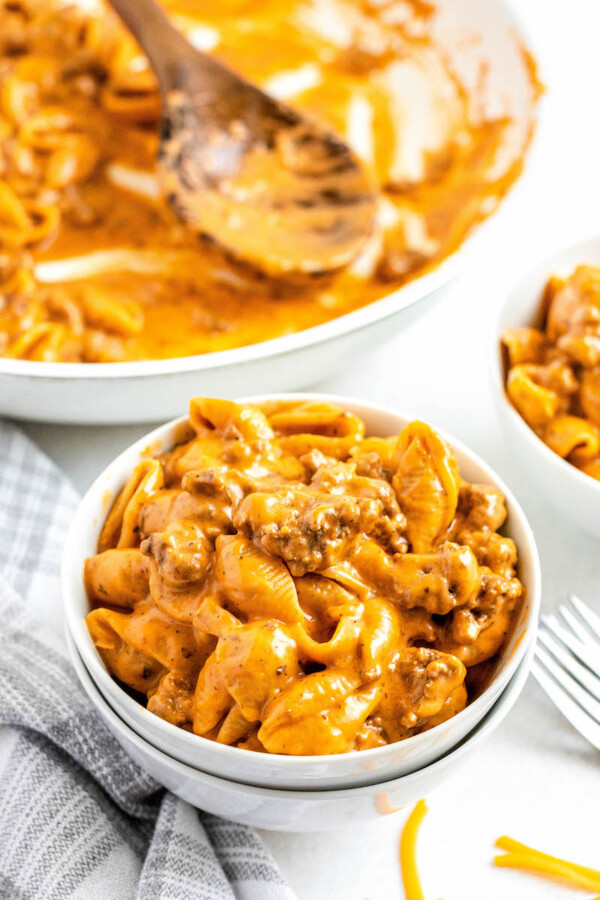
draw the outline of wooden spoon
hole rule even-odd
[[[370,178],[350,148],[334,135],[311,122],[289,107],[276,101],[208,55],[196,50],[171,24],[154,0],[109,0],[146,53],[158,80],[162,99],[162,113],[158,169],[167,199],[181,220],[234,257],[272,276],[318,275],[349,265],[373,230],[377,198]]]

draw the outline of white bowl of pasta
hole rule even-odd
[[[493,375],[500,416],[507,438],[514,446],[520,463],[539,491],[577,526],[600,538],[600,337],[600,237],[583,241],[553,254],[520,280],[505,302],[494,334]]]
[[[228,14],[219,5],[188,4],[176,23],[207,51],[224,52],[228,63],[270,93],[329,123],[361,156],[380,188],[381,202],[373,235],[347,272],[307,285],[270,285],[218,258],[177,222],[165,203],[154,163],[161,101],[149,65],[113,13],[95,0],[60,4],[44,0],[25,18],[9,6],[0,15],[0,29],[19,35],[17,53],[0,50],[5,88],[0,106],[6,126],[6,165],[0,180],[0,285],[0,414],[42,421],[100,423],[160,421],[177,413],[194,391],[228,396],[267,390],[275,382],[282,391],[315,384],[419,317],[478,253],[508,209],[503,197],[521,180],[536,117],[539,87],[513,4],[500,0],[436,0],[425,7],[403,4],[401,27],[385,7],[331,2],[276,4],[266,15],[260,2]],[[257,33],[266,52],[254,53]]]
[[[504,691],[488,713],[460,745],[438,760],[412,774],[369,786],[320,791],[293,791],[248,785],[207,774],[174,759],[141,737],[119,717],[101,693],[84,664],[69,634],[68,642],[72,662],[83,687],[107,728],[131,757],[161,784],[189,803],[205,811],[244,824],[269,830],[297,832],[346,828],[387,817],[426,796],[451,778],[457,776],[476,750],[490,737],[517,701],[527,679],[534,646],[529,643],[526,655]]]
[[[96,686],[122,719],[142,737],[171,756],[202,771],[246,784],[294,789],[327,789],[372,784],[422,768],[458,744],[480,721],[505,688],[534,638],[540,595],[540,572],[534,538],[518,503],[497,476],[467,448],[393,412],[328,395],[270,395],[236,403],[205,398],[192,400],[190,416],[163,426],[129,448],[106,469],[83,498],[71,528],[64,555],[63,586],[68,629]]]

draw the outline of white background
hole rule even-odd
[[[387,404],[428,421],[461,438],[495,467],[521,500],[538,539],[544,577],[543,606],[548,611],[573,591],[600,607],[600,556],[598,544],[567,522],[528,483],[510,449],[504,444],[495,415],[490,378],[494,319],[506,290],[522,271],[557,247],[600,233],[600,0],[519,0],[519,11],[539,60],[548,89],[539,144],[516,207],[488,252],[432,312],[371,357],[355,360],[349,371],[317,387]],[[426,897],[430,900],[504,900],[508,897],[532,900],[591,896],[531,876],[492,868],[494,839],[505,833],[545,850],[600,868],[600,755],[567,726],[531,679],[517,706],[486,745],[454,779],[430,798],[430,811],[420,837],[419,856]],[[369,826],[325,834],[263,834],[300,900],[382,900],[403,897],[397,858],[397,842],[405,814],[400,813]],[[148,429],[144,427],[94,428],[29,425],[26,429],[83,491],[115,454]]]

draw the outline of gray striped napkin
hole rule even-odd
[[[264,845],[253,830],[201,812],[164,790],[129,759],[100,721],[80,687],[64,646],[59,574],[62,544],[78,498],[59,471],[21,432],[8,423],[0,423],[0,900],[186,900],[191,897],[200,900],[293,900],[293,896]]]

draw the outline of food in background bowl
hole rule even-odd
[[[511,402],[534,432],[557,454],[591,477],[600,480],[600,268],[588,265],[580,265],[565,278],[551,277],[547,282],[536,327],[524,326],[507,329],[502,336],[506,367],[506,389]]]
[[[558,288],[561,278],[565,285],[572,284],[561,300],[562,315],[569,307],[574,314],[578,307],[583,314],[579,320],[581,347],[593,348],[594,341],[586,337],[585,319],[591,314],[588,325],[593,323],[594,291],[589,284],[587,299],[580,307],[578,281],[587,279],[593,268],[600,273],[600,237],[591,237],[565,248],[561,248],[523,274],[509,293],[500,311],[497,324],[493,332],[491,353],[494,394],[507,445],[514,458],[518,460],[536,491],[558,510],[562,518],[571,522],[575,528],[583,529],[600,538],[600,481],[593,476],[593,467],[586,466],[587,472],[572,463],[570,452],[564,459],[543,440],[536,428],[529,425],[510,399],[507,389],[508,351],[503,342],[503,336],[517,329],[527,329],[520,334],[532,336],[542,346],[547,345],[548,304],[544,302],[550,273],[555,276],[550,281]],[[580,376],[584,376],[588,369],[566,357],[565,346],[560,349],[556,340],[556,353],[572,370],[572,378],[578,382],[574,394],[558,393],[558,404],[577,403]],[[583,421],[584,432],[591,433],[593,423]],[[578,276],[573,276],[583,261],[587,264]],[[576,326],[580,313],[572,318],[572,325]],[[518,345],[518,330],[512,345]],[[578,410],[574,415],[578,419],[584,418]],[[571,342],[565,331],[566,346]],[[536,363],[526,364],[536,370]],[[576,327],[572,337],[578,338]],[[555,385],[548,385],[556,394]],[[578,344],[577,339],[570,351]]]
[[[420,422],[410,423],[395,437],[367,437],[360,416],[318,400],[274,400],[257,407],[207,398],[192,400],[189,421],[173,450],[142,459],[115,501],[99,537],[98,554],[85,561],[85,584],[94,609],[87,617],[89,631],[112,676],[148,699],[148,709],[174,725],[220,743],[277,754],[310,756],[377,748],[419,734],[452,717],[487,686],[521,608],[525,590],[516,574],[517,552],[513,540],[498,533],[507,515],[503,495],[495,486],[462,481],[454,453],[434,430]]]
[[[42,362],[117,362],[187,356],[241,347],[319,325],[377,300],[451,255],[478,223],[492,212],[520,173],[531,132],[537,87],[528,56],[514,35],[499,36],[494,48],[479,33],[478,13],[463,12],[466,21],[457,26],[455,3],[362,2],[345,0],[276,3],[266,0],[193,3],[171,0],[165,5],[191,40],[265,89],[329,126],[349,142],[371,170],[382,196],[377,232],[355,265],[326,283],[315,282],[307,289],[257,280],[215,256],[176,220],[161,196],[154,169],[160,111],[159,91],[144,56],[113,13],[97,2],[65,4],[56,0],[18,0],[0,5],[0,47],[2,158],[0,181],[0,354],[15,359]],[[497,31],[493,8],[480,19]],[[490,64],[488,53],[505,59],[508,79],[497,60]]]

